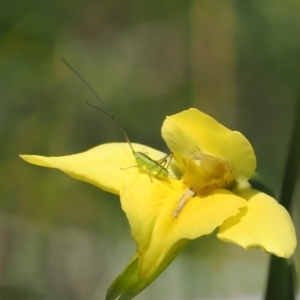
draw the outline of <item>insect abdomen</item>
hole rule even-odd
[[[159,174],[160,175],[165,176],[167,177],[169,173],[168,173],[167,169],[157,162],[141,152],[136,152],[134,156],[135,156],[135,159],[139,168],[148,170],[151,174],[152,173],[154,172]]]

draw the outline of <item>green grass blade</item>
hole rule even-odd
[[[284,175],[281,193],[280,202],[290,213],[291,211],[293,194],[296,182],[299,175],[300,159],[300,89],[299,93],[295,108],[295,117],[290,140],[290,144],[287,156],[287,160]]]
[[[292,260],[288,260],[271,255],[270,262],[269,274],[266,291],[265,298],[267,300],[292,300],[296,299],[295,278],[295,271],[294,264]]]
[[[282,188],[281,191],[280,202],[291,214],[294,189],[299,175],[300,157],[300,91],[296,102],[295,113],[295,117],[293,125],[287,157],[286,165],[284,173]],[[265,300],[294,300],[296,296],[295,294],[296,288],[296,274],[293,260],[290,261],[272,256],[270,262],[269,273],[267,287],[265,296]]]

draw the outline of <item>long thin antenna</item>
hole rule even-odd
[[[110,112],[108,108],[104,103],[99,96],[85,80],[71,65],[62,58],[60,59],[76,74],[79,78],[88,88],[96,97],[100,102],[104,109],[102,109],[99,107],[92,105],[88,102],[87,103],[90,107],[95,108],[99,110],[111,118],[116,124],[123,135],[126,141],[129,145],[130,146],[133,153],[134,155],[135,153],[130,140],[128,136],[122,127],[119,123],[115,118],[113,114]]]

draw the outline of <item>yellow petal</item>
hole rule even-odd
[[[248,180],[252,175],[256,167],[256,158],[252,147],[248,140],[239,132],[230,130],[219,123],[214,119],[196,109],[192,108],[171,116],[167,117],[163,124],[162,131],[162,135],[168,146],[172,152],[179,153],[186,157],[192,158],[201,154],[205,154],[220,158],[232,164],[235,174],[235,178],[238,182]]]
[[[221,240],[235,243],[247,249],[253,247],[257,248],[262,248],[266,251],[280,257],[289,258],[294,252],[296,245],[296,239],[295,230],[290,216],[284,207],[279,204],[275,199],[261,192],[248,188],[240,192],[240,196],[248,200],[247,207],[243,208],[240,214],[225,221],[221,227],[218,236]]]
[[[112,193],[119,194],[121,188],[123,183],[123,177],[128,175],[137,175],[139,171],[137,167],[127,168],[136,165],[132,152],[127,143],[112,143],[101,145],[82,153],[58,157],[48,157],[33,155],[19,155],[27,162],[41,166],[59,169],[75,179],[81,180],[92,184],[104,190]],[[162,158],[165,154],[146,146],[137,144],[133,144],[135,151],[139,151],[147,153],[151,158],[156,159]],[[146,172],[145,177],[150,178]]]
[[[216,190],[212,193],[206,196],[201,198],[197,196],[189,199],[177,217],[173,217],[173,213],[178,205],[183,192],[182,183],[171,178],[164,180],[157,180],[152,183],[146,178],[138,177],[134,181],[126,183],[124,191],[121,195],[121,199],[122,207],[126,214],[130,224],[133,236],[137,243],[140,257],[139,264],[139,269],[141,278],[145,278],[151,275],[157,269],[172,247],[183,239],[194,239],[203,235],[211,233],[214,229],[220,225],[229,217],[235,215],[239,212],[239,208],[244,206],[248,203],[243,199],[225,190]]]

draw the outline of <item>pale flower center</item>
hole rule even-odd
[[[207,193],[217,188],[225,188],[229,186],[234,180],[234,175],[233,168],[230,163],[222,159],[209,155],[202,154],[201,157],[192,160],[192,168],[186,170],[184,174],[182,179],[185,184],[199,194]]]
[[[220,158],[205,154],[201,153],[200,155],[189,158],[185,158],[179,155],[175,155],[176,159],[178,163],[181,167],[184,175],[183,174],[182,180],[187,187],[184,192],[179,199],[179,203],[177,207],[173,213],[173,217],[177,217],[179,213],[188,200],[195,196],[197,194],[202,195],[210,192],[218,188],[226,188],[230,186],[234,181],[234,169],[230,163]]]

